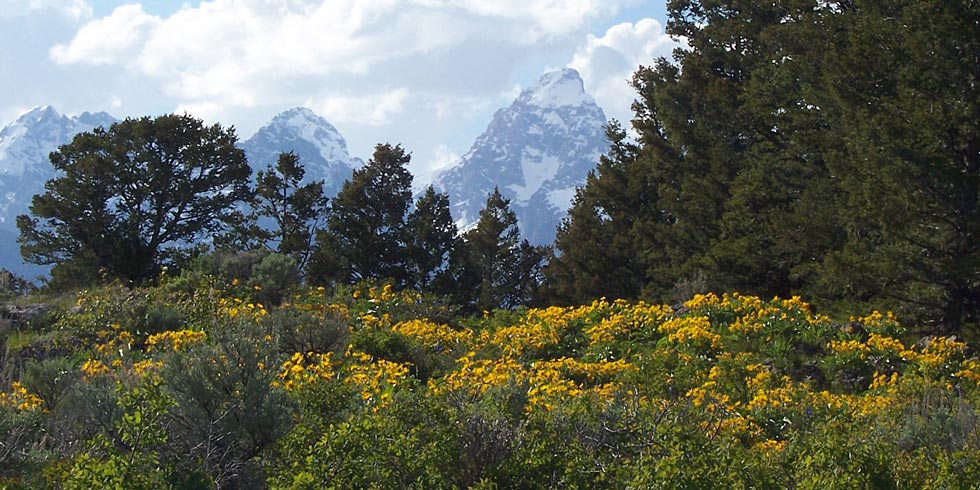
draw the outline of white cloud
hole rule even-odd
[[[354,96],[331,96],[318,100],[311,100],[308,104],[313,110],[332,122],[341,123],[351,123],[370,126],[381,126],[391,123],[392,118],[402,112],[409,97],[409,90],[402,88],[386,92]]]
[[[461,156],[459,152],[444,144],[438,144],[427,158],[413,158],[410,166],[410,170],[413,174],[414,178],[413,183],[413,192],[418,193],[424,191],[426,187],[432,183],[436,177],[439,171],[450,168],[459,161]]]
[[[418,5],[435,6],[465,11],[483,17],[490,17],[502,19],[528,19],[532,21],[529,29],[524,32],[524,41],[533,42],[543,37],[562,35],[580,28],[586,21],[599,15],[617,10],[617,3],[606,0],[553,0],[549,1],[525,0],[415,0]]]
[[[425,166],[442,165],[451,153],[445,148],[466,148],[485,126],[495,110],[513,99],[543,66],[562,67],[597,21],[606,21],[623,5],[635,0],[210,0],[187,3],[163,12],[145,0],[116,0],[120,6],[104,17],[91,18],[91,8],[81,28],[62,29],[43,49],[54,63],[47,63],[52,87],[62,86],[64,77],[72,76],[86,92],[61,97],[79,110],[117,109],[116,116],[187,112],[211,122],[235,125],[245,139],[274,113],[298,105],[306,105],[335,124],[347,140],[352,154],[366,158],[377,141],[399,141],[419,156],[417,164]],[[618,37],[590,37],[575,59],[590,89],[604,108],[621,97],[602,96],[612,73],[601,68],[597,47]],[[632,37],[611,44],[622,51],[645,34],[642,23],[632,26]],[[28,1],[68,6],[68,0],[17,0],[26,6]],[[636,66],[621,69],[624,80]],[[41,95],[40,103],[58,103]]]
[[[460,154],[449,147],[445,145],[439,145],[435,150],[432,165],[433,171],[450,167],[459,161],[460,157]]]
[[[589,35],[585,44],[575,54],[569,66],[578,70],[583,77],[587,90],[596,100],[606,113],[607,117],[618,119],[628,127],[628,122],[633,116],[630,106],[637,95],[628,82],[639,66],[650,66],[658,57],[670,57],[672,50],[680,45],[666,34],[660,22],[654,19],[647,18],[634,23],[623,23],[610,27],[602,37]]]
[[[58,44],[52,47],[49,53],[51,58],[59,64],[84,63],[96,65],[124,62],[142,44],[145,35],[160,23],[160,19],[145,13],[139,4],[121,6],[114,10],[110,16],[92,21],[81,28],[68,45]]]

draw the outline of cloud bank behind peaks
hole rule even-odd
[[[666,34],[661,23],[655,19],[647,18],[634,23],[622,23],[612,26],[600,37],[589,35],[585,44],[576,52],[569,66],[579,71],[585,81],[586,89],[605,111],[608,117],[617,119],[626,126],[633,116],[629,101],[635,98],[635,92],[628,83],[639,66],[651,66],[656,59],[663,57],[670,59],[671,51],[681,45]]]
[[[610,116],[628,121],[633,92],[626,82],[639,64],[650,64],[656,56],[668,54],[673,46],[659,22],[650,19],[615,25],[599,35],[627,5],[637,6],[637,0],[218,0],[189,2],[177,10],[157,11],[150,2],[133,1],[93,17],[89,1],[75,0],[70,4],[87,11],[69,32],[44,46],[54,73],[75,75],[86,87],[85,95],[61,95],[67,104],[86,110],[107,110],[109,101],[120,116],[186,111],[207,121],[234,125],[245,138],[285,107],[306,106],[327,118],[345,135],[352,154],[366,159],[378,141],[400,142],[413,152],[413,162],[424,168],[440,164],[446,155],[464,152],[500,106],[513,98],[512,91],[553,67],[571,66],[581,73],[588,91]],[[41,2],[55,9],[53,0],[18,0],[26,5]]]

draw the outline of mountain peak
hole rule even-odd
[[[45,122],[56,121],[60,122],[64,116],[58,112],[55,108],[49,105],[42,106],[36,106],[31,110],[21,115],[17,120],[15,124],[19,123],[24,125],[29,126]]]
[[[361,165],[360,160],[350,156],[344,139],[337,129],[325,119],[306,107],[294,107],[278,114],[267,124],[242,144],[247,153],[249,162],[257,170],[276,161],[280,152],[296,152],[307,173],[305,180],[324,180],[327,193],[332,196],[340,187],[345,179],[350,177],[352,169]]]
[[[20,116],[16,121],[0,129],[0,176],[15,176],[20,179],[26,171],[30,171],[47,179],[51,171],[47,155],[60,145],[68,143],[75,134],[84,131],[90,131],[96,126],[108,126],[116,120],[106,113],[88,114],[77,117],[70,117],[60,113],[50,105],[36,107]],[[4,222],[4,211],[0,208],[0,225]],[[13,184],[0,182],[0,188]]]
[[[584,184],[586,177],[608,145],[603,129],[606,123],[605,115],[584,90],[584,85],[577,71],[566,69],[544,74],[535,85],[523,91],[510,107],[498,110],[484,132],[456,165],[440,173],[435,180],[435,186],[449,194],[453,213],[459,229],[466,229],[475,223],[489,193],[496,187],[510,202],[510,207],[517,215],[522,233],[533,245],[551,244],[557,227],[570,205],[577,187]]]
[[[324,124],[328,126],[332,126],[323,118],[310,109],[305,107],[293,107],[278,114],[273,118],[272,122],[285,123],[296,125],[306,122]]]
[[[578,72],[570,67],[564,69],[545,73],[539,78],[535,85],[523,91],[518,100],[530,105],[545,108],[554,108],[566,106],[578,106],[584,104],[594,104],[593,98],[585,92],[584,84]]]

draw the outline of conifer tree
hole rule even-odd
[[[206,125],[189,115],[167,115],[154,118],[127,119],[108,128],[80,134],[51,154],[51,162],[61,176],[46,182],[46,191],[32,200],[31,215],[17,217],[22,254],[30,263],[55,264],[51,282],[65,286],[94,282],[102,277],[139,283],[157,275],[172,255],[179,253],[196,240],[221,230],[226,226],[234,205],[247,197],[249,169],[233,129]]]
[[[307,272],[310,278],[319,283],[334,281],[349,283],[365,280],[392,280],[397,287],[404,287],[409,281],[405,223],[412,196],[411,190],[412,176],[406,167],[412,157],[399,145],[379,144],[366,166],[353,172],[352,178],[344,183],[342,189],[333,200],[327,230],[318,234],[315,253]]]
[[[829,43],[824,96],[818,103],[839,122],[834,134],[842,144],[829,158],[828,164],[839,178],[847,200],[838,210],[847,231],[846,246],[826,259],[823,279],[831,300],[853,298],[871,307],[892,309],[911,322],[934,332],[977,335],[980,318],[980,145],[980,44],[980,5],[974,2],[933,2],[906,0],[893,2],[855,2],[835,18],[834,31],[849,33]]]
[[[406,226],[406,245],[408,286],[417,290],[447,295],[453,288],[447,277],[450,258],[456,246],[458,230],[451,217],[448,194],[436,192],[431,184],[416,202],[415,208],[408,216]]]
[[[312,251],[315,236],[327,219],[328,199],[324,196],[322,180],[303,184],[305,171],[296,153],[280,153],[275,167],[269,165],[266,170],[257,172],[253,221],[260,225],[265,221],[270,221],[275,227],[269,230],[259,227],[254,233],[268,247],[279,253],[289,255],[296,259],[299,268],[303,270]]]
[[[456,285],[455,298],[457,303],[468,307],[474,311],[491,310],[497,308],[510,309],[530,302],[541,282],[541,270],[545,249],[531,245],[525,240],[521,240],[516,216],[509,207],[509,202],[495,189],[488,198],[475,227],[463,234],[462,243],[457,247],[453,275]]]
[[[612,142],[608,154],[601,156],[597,169],[588,175],[584,186],[578,189],[568,216],[561,224],[556,235],[555,250],[544,271],[546,279],[545,295],[549,301],[565,304],[584,304],[600,297],[630,299],[637,298],[646,283],[644,257],[632,232],[636,223],[654,212],[648,206],[657,204],[655,183],[651,181],[638,158],[637,145],[628,141],[626,133],[616,121],[612,121],[605,132]]]

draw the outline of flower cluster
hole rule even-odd
[[[0,406],[7,407],[13,407],[18,410],[25,411],[38,410],[44,401],[36,395],[29,392],[20,382],[15,381],[11,383],[11,392],[0,392]]]
[[[438,348],[460,345],[467,345],[473,340],[473,334],[472,330],[455,330],[445,325],[437,324],[427,320],[421,319],[409,320],[411,321],[399,322],[391,327],[392,331],[417,339],[421,344],[429,347]]]
[[[660,325],[659,331],[666,334],[671,342],[690,345],[696,348],[717,349],[721,348],[721,335],[715,332],[712,327],[710,318],[702,316],[674,317]]]
[[[156,334],[150,335],[146,341],[146,351],[149,352],[155,349],[166,351],[180,351],[185,347],[205,340],[207,336],[205,331],[185,330],[175,331],[166,331]]]
[[[230,299],[224,298],[219,298],[218,303],[219,308],[228,318],[237,319],[260,319],[268,315],[268,311],[261,303],[249,302],[240,298],[234,298]]]
[[[88,379],[96,377],[109,371],[109,367],[100,360],[94,359],[88,359],[82,364],[81,369],[84,378]]]
[[[283,386],[286,390],[290,391],[308,386],[322,380],[328,380],[334,377],[333,361],[331,353],[323,354],[309,352],[305,353],[294,353],[291,358],[283,362],[280,371],[274,384]]]
[[[384,408],[390,401],[397,387],[407,382],[410,366],[404,363],[399,363],[381,359],[373,359],[370,355],[348,348],[348,356],[359,361],[348,365],[343,379],[345,384],[355,385],[359,388],[361,399],[375,411]]]

